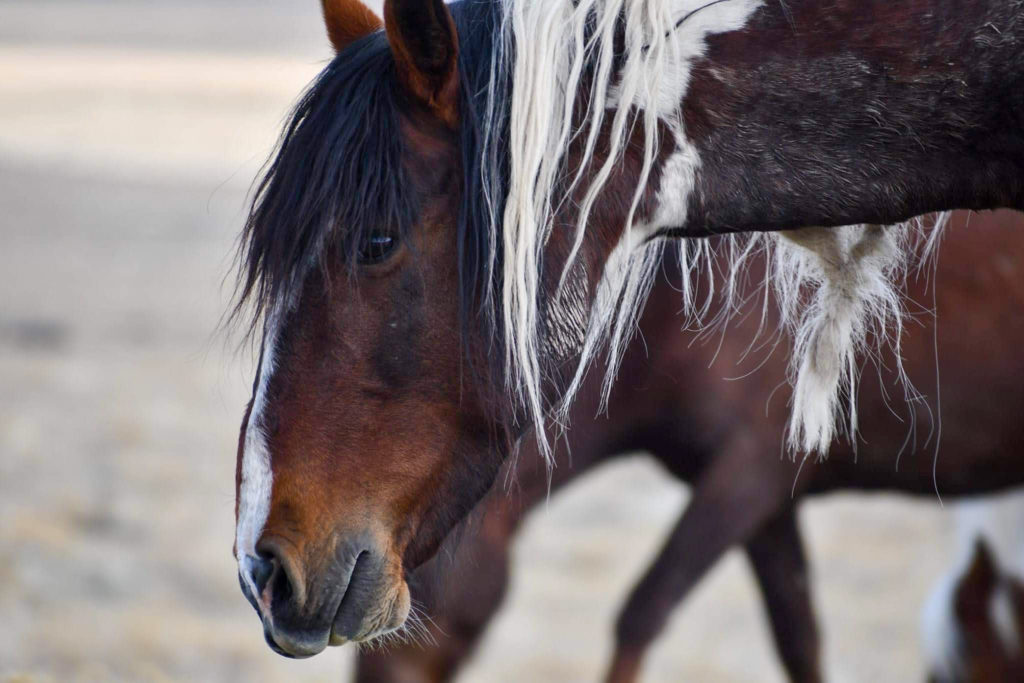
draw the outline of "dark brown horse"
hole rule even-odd
[[[448,8],[439,0],[386,0],[385,30],[353,0],[326,0],[325,12],[338,54],[301,101],[259,190],[242,242],[242,301],[254,303],[262,354],[238,449],[236,552],[243,589],[257,608],[271,647],[290,656],[311,656],[331,643],[365,640],[402,626],[410,608],[405,574],[430,557],[446,534],[482,498],[517,439],[573,392],[573,381],[610,332],[613,351],[624,346],[659,262],[660,237],[902,220],[923,211],[960,207],[1024,206],[1022,135],[1024,34],[1020,0],[873,2],[658,0],[656,18],[636,16],[640,3],[603,1],[594,13],[560,21],[578,5],[566,0],[468,0]],[[859,271],[858,249],[881,279],[890,261],[879,258],[890,232],[875,229],[845,240],[822,280]],[[831,430],[834,370],[821,384],[816,437]],[[717,408],[730,428],[758,418],[736,410],[725,389]],[[842,349],[861,327],[857,314],[846,318]],[[732,438],[761,443],[758,421]],[[845,351],[830,366],[850,368]],[[555,26],[571,29],[549,41]]]
[[[1024,316],[1020,298],[994,299],[995,290],[1024,295],[1024,248],[1016,237],[1024,221],[1018,213],[958,216],[934,279],[937,285],[939,371],[944,392],[941,407],[931,391],[917,406],[917,427],[873,385],[862,396],[865,436],[857,454],[838,447],[828,461],[800,464],[778,457],[781,429],[785,416],[783,397],[767,400],[786,370],[780,352],[771,353],[760,372],[735,382],[722,382],[723,376],[736,376],[759,364],[764,357],[742,359],[751,336],[751,320],[721,338],[695,345],[692,334],[680,332],[674,288],[667,283],[655,289],[641,324],[642,338],[629,347],[621,380],[612,391],[608,416],[595,419],[600,391],[594,384],[584,389],[574,409],[574,427],[566,433],[572,465],[553,470],[553,488],[614,456],[647,449],[671,472],[694,487],[691,502],[657,558],[621,613],[616,629],[617,649],[610,681],[634,681],[642,654],[676,605],[729,547],[742,544],[753,566],[771,622],[779,655],[792,681],[821,680],[818,631],[812,607],[806,562],[794,511],[802,496],[844,489],[891,490],[925,495],[973,493],[1024,484],[1024,461],[1019,456],[1024,437],[1023,361],[1012,347],[1024,341]],[[415,646],[389,651],[360,653],[360,681],[435,681],[448,679],[470,650],[501,600],[507,578],[507,549],[521,516],[547,493],[547,473],[540,455],[528,440],[513,494],[492,490],[479,513],[479,535],[460,536],[449,561],[439,556],[414,575],[414,592],[433,621],[437,648]],[[934,379],[935,323],[925,315],[904,349],[915,377]],[[923,279],[911,288],[916,300],[931,307],[932,296]],[[941,411],[943,431],[936,461],[933,429]],[[972,348],[985,351],[977,362],[965,363],[963,353]],[[1001,255],[986,254],[985,245],[999,245]],[[994,339],[993,326],[1003,327],[1003,342]],[[977,264],[991,264],[980,277]]]

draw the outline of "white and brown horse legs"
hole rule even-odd
[[[816,630],[806,582],[805,563],[791,509],[791,472],[755,446],[757,440],[749,437],[735,440],[722,456],[715,457],[694,486],[692,499],[650,568],[630,596],[617,621],[615,633],[616,649],[606,680],[610,683],[628,683],[638,678],[644,652],[661,631],[673,609],[728,549],[738,544],[747,544],[768,608],[773,612],[772,623],[782,659],[793,680],[814,681],[819,680]],[[789,521],[775,521],[780,515],[789,516]],[[793,642],[793,633],[807,642]]]

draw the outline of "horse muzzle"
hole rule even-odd
[[[411,604],[408,588],[402,576],[401,565],[370,545],[357,543],[341,543],[321,571],[313,573],[305,571],[307,564],[299,561],[293,549],[280,539],[265,539],[260,540],[257,554],[243,556],[239,561],[239,579],[243,593],[256,610],[263,623],[265,639],[273,651],[290,658],[306,658],[317,654],[330,645],[367,641],[401,627],[408,616]]]

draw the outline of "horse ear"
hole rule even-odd
[[[458,88],[457,67],[458,39],[453,19],[443,0],[384,0],[384,16],[387,36],[395,59],[399,79],[404,88],[453,129],[458,123]]]
[[[379,17],[359,0],[321,0],[324,19],[328,35],[336,53],[340,53],[352,43],[381,29],[383,24]]]

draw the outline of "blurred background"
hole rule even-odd
[[[232,555],[235,443],[254,364],[215,330],[230,295],[231,250],[244,218],[246,192],[298,93],[330,57],[316,0],[0,0],[0,634],[0,680],[346,680],[353,648],[334,649],[305,662],[286,661],[265,647],[257,618],[240,594]],[[462,681],[576,681],[596,679],[610,655],[613,615],[687,499],[684,491],[641,454],[591,474],[534,512],[517,542],[510,597]],[[919,680],[923,675],[917,620],[923,598],[949,561],[950,521],[936,503],[889,496],[835,496],[803,507],[831,681]],[[680,608],[648,659],[645,675],[651,681],[781,680],[747,564],[733,552]]]

